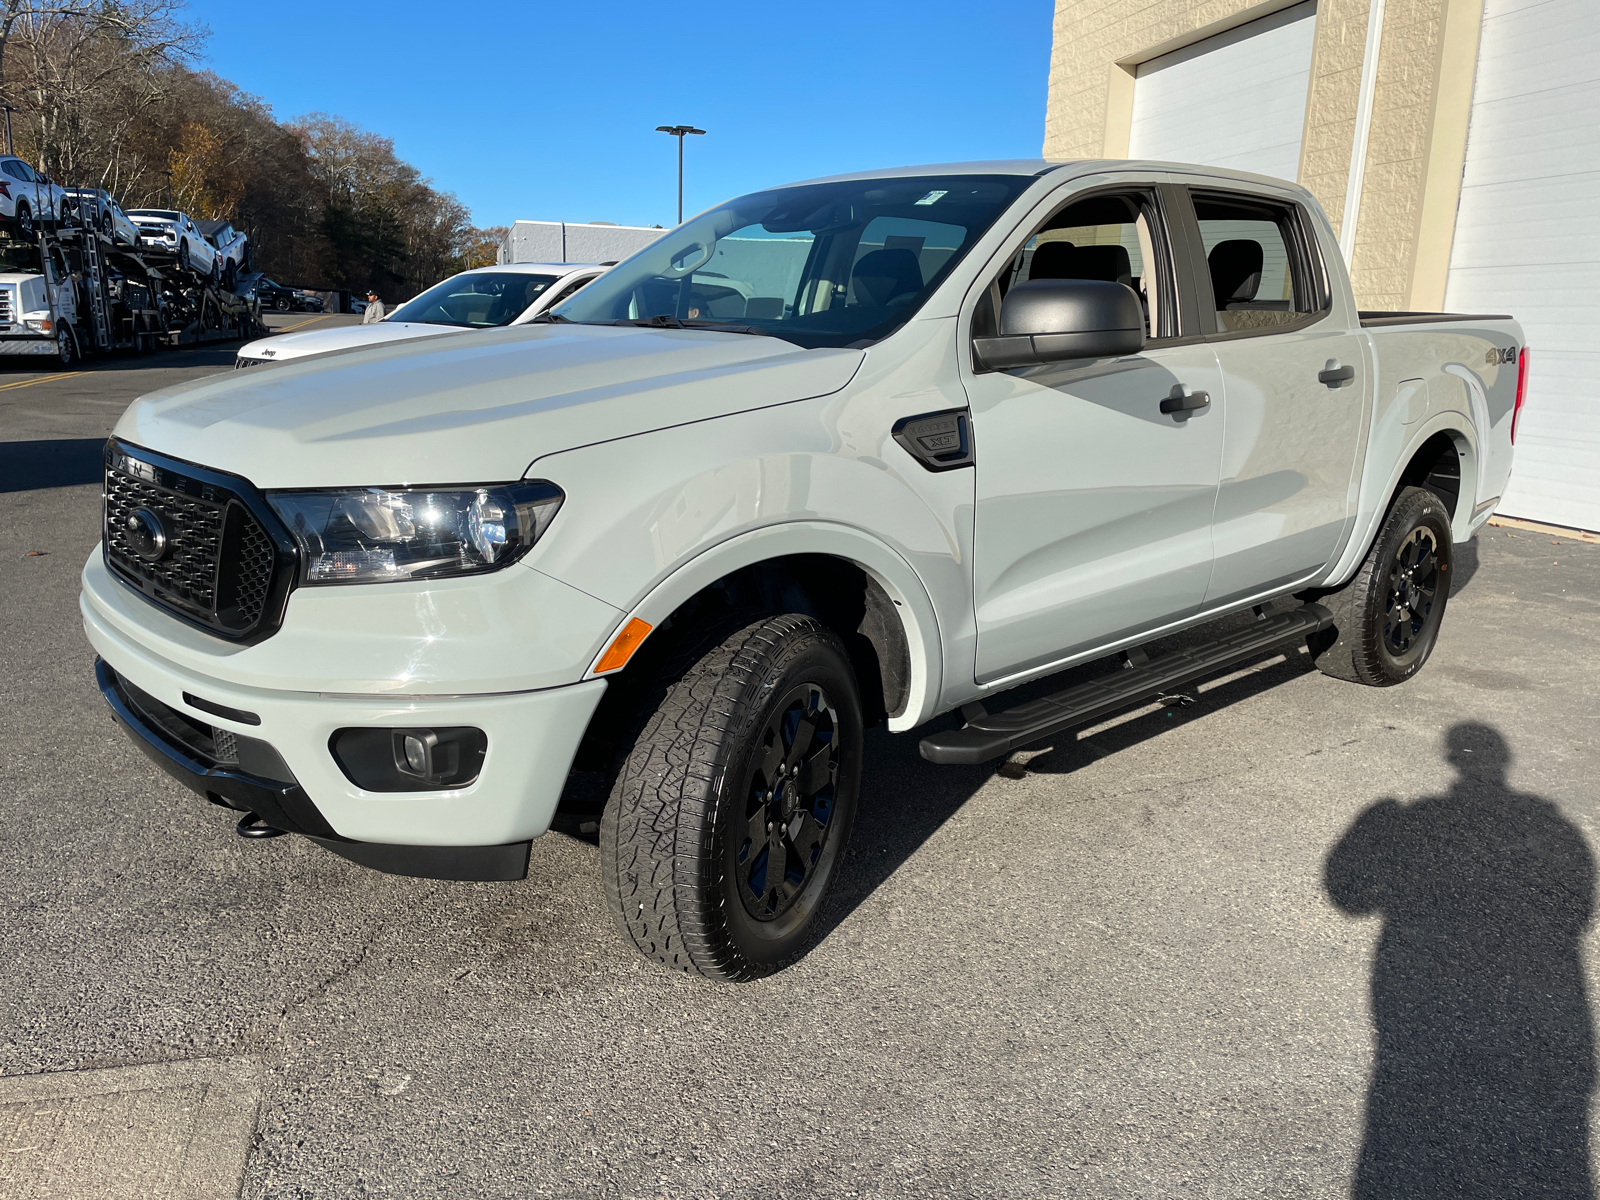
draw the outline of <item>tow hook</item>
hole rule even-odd
[[[271,838],[284,835],[287,831],[266,825],[258,814],[249,812],[236,823],[236,833],[241,837],[249,839]]]

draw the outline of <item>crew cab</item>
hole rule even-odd
[[[381,344],[529,323],[605,272],[606,267],[590,264],[551,264],[521,263],[469,270],[450,277],[402,305],[382,319],[373,323],[274,335],[248,343],[236,353],[235,368],[243,368],[361,346]]]
[[[861,789],[865,726],[916,732],[931,763],[976,764],[1298,642],[1330,676],[1376,687],[1405,682],[1427,662],[1446,610],[1454,552],[1492,512],[1507,482],[1529,356],[1509,316],[1358,312],[1333,232],[1310,192],[1279,179],[1169,163],[1017,161],[922,167],[841,176],[742,196],[692,218],[529,325],[365,348],[191,383],[135,401],[106,445],[104,541],[84,566],[81,610],[104,697],[150,758],[194,791],[239,811],[242,835],[296,834],[378,870],[448,879],[521,879],[575,766],[610,781],[598,828],[604,895],[624,938],[668,967],[734,981],[773,972],[803,953],[844,854]],[[1095,677],[1019,704],[1011,689],[1081,666]],[[1199,626],[1185,649],[1150,657],[1147,643]]]
[[[139,230],[139,248],[156,261],[172,261],[182,271],[208,278],[213,285],[221,280],[221,257],[217,249],[207,239],[188,214],[180,211],[157,209],[132,209],[125,214]]]

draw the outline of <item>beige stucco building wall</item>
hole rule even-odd
[[[1363,308],[1436,309],[1442,307],[1466,138],[1483,0],[1386,0],[1371,106],[1358,220],[1350,266],[1358,301]],[[1136,69],[1143,62],[1284,8],[1299,0],[1057,0],[1044,146],[1046,158],[1127,156]],[[1298,181],[1313,192],[1339,230],[1350,179],[1371,0],[1319,0]]]

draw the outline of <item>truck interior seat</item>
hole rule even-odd
[[[1034,266],[1030,270],[1030,279],[1039,278],[1077,279],[1107,281],[1133,286],[1130,257],[1125,247],[1118,245],[1101,245],[1079,246],[1057,243],[1063,247],[1061,251],[1048,257],[1045,268],[1053,272],[1048,275],[1040,274],[1039,259],[1044,246],[1035,249]]]
[[[1263,266],[1263,249],[1258,241],[1247,239],[1231,239],[1218,243],[1207,256],[1214,292],[1215,305],[1218,311],[1225,311],[1234,303],[1248,303],[1254,300],[1261,283]]]
[[[917,255],[907,248],[897,247],[872,251],[861,257],[852,271],[852,287],[855,303],[888,306],[897,301],[908,300],[923,288],[923,279]]]
[[[1028,280],[1066,278],[1070,277],[1062,273],[1065,253],[1074,249],[1074,243],[1067,241],[1040,242],[1032,252],[1028,272]]]

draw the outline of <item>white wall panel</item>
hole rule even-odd
[[[1130,136],[1130,157],[1220,166],[1295,180],[1298,170],[1315,24],[1315,3],[1303,3],[1140,65],[1137,72]]]
[[[1519,428],[1514,474],[1500,510],[1509,515],[1600,530],[1600,275],[1600,5],[1591,0],[1486,0],[1462,188],[1445,303],[1454,312],[1509,312],[1522,322],[1532,354],[1530,390]]]

